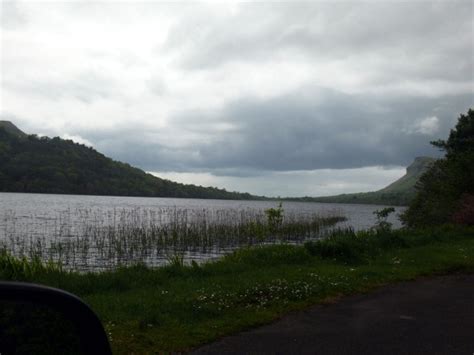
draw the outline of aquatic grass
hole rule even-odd
[[[289,213],[278,217],[278,223],[274,223],[264,211],[248,209],[203,210],[176,209],[163,208],[158,210],[135,209],[131,210],[116,210],[103,213],[86,209],[73,212],[79,217],[76,221],[71,216],[71,211],[51,221],[52,225],[39,234],[15,230],[15,218],[11,216],[11,223],[7,223],[4,232],[4,245],[15,256],[55,261],[62,264],[66,269],[82,271],[112,269],[122,265],[131,265],[139,263],[155,266],[177,261],[168,257],[179,252],[183,254],[183,263],[196,262],[221,256],[237,248],[261,244],[299,243],[310,238],[317,238],[327,228],[346,219],[342,216],[332,215],[325,216]],[[48,237],[42,233],[52,233]]]
[[[369,258],[361,258],[355,263],[349,263],[345,260],[310,252],[306,246],[282,244],[245,247],[223,257],[217,261],[191,265],[181,264],[155,268],[140,264],[128,267],[121,266],[112,271],[82,273],[59,271],[30,273],[28,280],[62,288],[79,295],[98,313],[109,335],[115,353],[147,353],[180,352],[238,331],[274,320],[291,310],[301,309],[315,303],[330,302],[344,295],[367,291],[383,284],[436,273],[457,272],[474,272],[474,229],[447,226],[439,229],[386,231],[383,236],[374,230],[363,232],[339,231],[338,237],[335,231],[333,237],[340,243],[347,239],[361,250],[369,243],[380,243]],[[400,238],[404,244],[382,242],[378,238]]]
[[[166,257],[169,266],[173,268],[179,268],[184,266],[185,264],[184,257],[184,253],[179,251],[176,251],[172,254],[168,254]]]
[[[37,275],[42,275],[59,272],[62,272],[62,268],[61,264],[52,261],[44,262],[40,257],[36,256],[31,258],[23,257],[19,258],[14,256],[9,252],[4,249],[0,251],[0,279],[9,280],[16,280],[20,281],[33,279]]]

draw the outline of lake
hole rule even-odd
[[[302,232],[300,238],[289,238],[260,239],[250,234],[248,227],[254,227],[266,221],[265,210],[279,206],[276,201],[251,201],[157,198],[8,193],[0,193],[0,245],[16,255],[60,261],[71,268],[79,270],[100,270],[140,261],[150,265],[160,265],[169,261],[177,250],[186,261],[202,261],[217,257],[242,245],[272,242],[301,242],[309,237],[320,236],[330,228],[349,227],[357,230],[371,228],[376,221],[373,212],[387,206],[296,202],[283,202],[285,221],[303,222],[312,227]],[[331,226],[322,224],[313,229],[315,216],[322,219],[337,216],[343,216],[348,219]],[[404,207],[396,207],[396,213],[391,215],[389,219],[397,229],[401,224],[396,216],[403,211]]]

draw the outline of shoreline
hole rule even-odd
[[[8,263],[0,264],[0,277],[4,279],[34,282],[64,289],[81,297],[99,315],[108,333],[115,353],[136,353],[188,351],[226,336],[273,322],[289,312],[336,300],[343,296],[369,292],[384,285],[441,273],[459,272],[474,273],[474,228],[447,227],[415,231],[402,230],[379,232],[360,232],[357,238],[347,235],[337,236],[318,245],[295,246],[281,245],[241,249],[217,261],[199,265],[184,266],[177,262],[168,266],[153,269],[140,265],[95,274],[91,273],[81,274],[56,270],[53,266],[42,268],[16,267],[17,273],[8,275]]]

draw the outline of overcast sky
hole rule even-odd
[[[404,174],[405,168],[416,156],[439,154],[429,144],[430,140],[446,137],[459,115],[474,105],[474,24],[473,1],[451,1],[275,3],[190,3],[65,1],[61,2],[1,1],[1,119],[10,120],[26,132],[67,138],[90,145],[107,155],[163,177],[182,182],[209,185],[271,196],[312,196],[375,190],[381,188]]]

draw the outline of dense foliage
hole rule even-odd
[[[208,198],[221,199],[255,199],[256,197],[246,193],[229,192],[225,190],[212,187],[205,188],[200,186],[182,184],[159,178],[124,163],[115,161],[96,151],[92,148],[59,138],[38,137],[34,135],[15,135],[0,125],[0,192],[20,192],[99,195],[166,197]]]
[[[418,194],[402,217],[403,222],[410,227],[415,227],[435,225],[451,222],[463,224],[474,225],[474,110],[470,109],[466,115],[461,114],[455,127],[451,131],[447,141],[440,140],[430,143],[446,152],[445,157],[435,162],[429,170],[421,177],[417,186]]]

